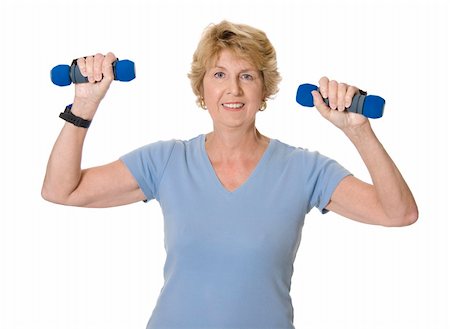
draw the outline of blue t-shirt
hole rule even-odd
[[[315,206],[323,213],[338,183],[350,173],[334,161],[317,153],[289,146],[273,138],[249,179],[233,192],[225,189],[216,175],[206,152],[204,134],[188,141],[166,141],[149,144],[126,155],[121,158],[135,178],[148,200],[155,199],[159,201],[164,216],[165,246],[167,256],[164,268],[164,285],[146,329],[167,328],[174,329],[189,328],[202,329],[229,328],[262,329],[293,328],[293,309],[290,296],[291,279],[293,272],[293,264],[299,244],[305,215]]]

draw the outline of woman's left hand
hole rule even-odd
[[[330,80],[326,77],[322,77],[319,81],[319,89],[320,93],[317,91],[313,91],[314,105],[319,111],[321,115],[332,123],[337,127],[344,131],[348,129],[356,128],[368,123],[368,119],[362,115],[346,111],[346,108],[350,107],[354,95],[359,92],[359,88],[343,83],[339,83],[334,80]],[[329,99],[329,105],[328,107],[321,97]]]

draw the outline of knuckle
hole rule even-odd
[[[83,76],[86,76],[86,64],[84,58],[80,58],[76,60],[78,61],[76,62],[78,67],[80,71]]]
[[[319,83],[328,83],[329,81],[328,77],[324,76],[323,76],[319,79]]]
[[[343,91],[347,90],[348,86],[346,83],[340,83],[339,82],[338,87],[341,91]]]
[[[328,78],[324,76],[319,81],[319,89],[321,94],[325,97],[327,97],[328,86],[329,82]]]
[[[354,86],[352,86],[349,88],[349,92],[350,91],[352,95],[358,94],[360,90],[360,89]]]

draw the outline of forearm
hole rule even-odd
[[[372,130],[369,121],[360,126],[345,130],[343,131],[356,147],[370,174],[378,202],[389,220],[390,220],[392,225],[400,225],[413,223],[417,218],[417,207],[413,196],[408,186],[397,167],[388,154]]]
[[[74,126],[73,124],[65,123],[55,143],[49,159],[42,189],[42,195],[44,199],[58,203],[66,203],[69,197],[79,184],[81,177],[81,164],[83,145],[87,133],[87,129]],[[71,111],[76,115],[91,121],[98,105],[81,103],[75,100]]]

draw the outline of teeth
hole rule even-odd
[[[223,104],[224,107],[234,109],[242,108],[245,105],[242,103],[234,103],[232,104]]]

